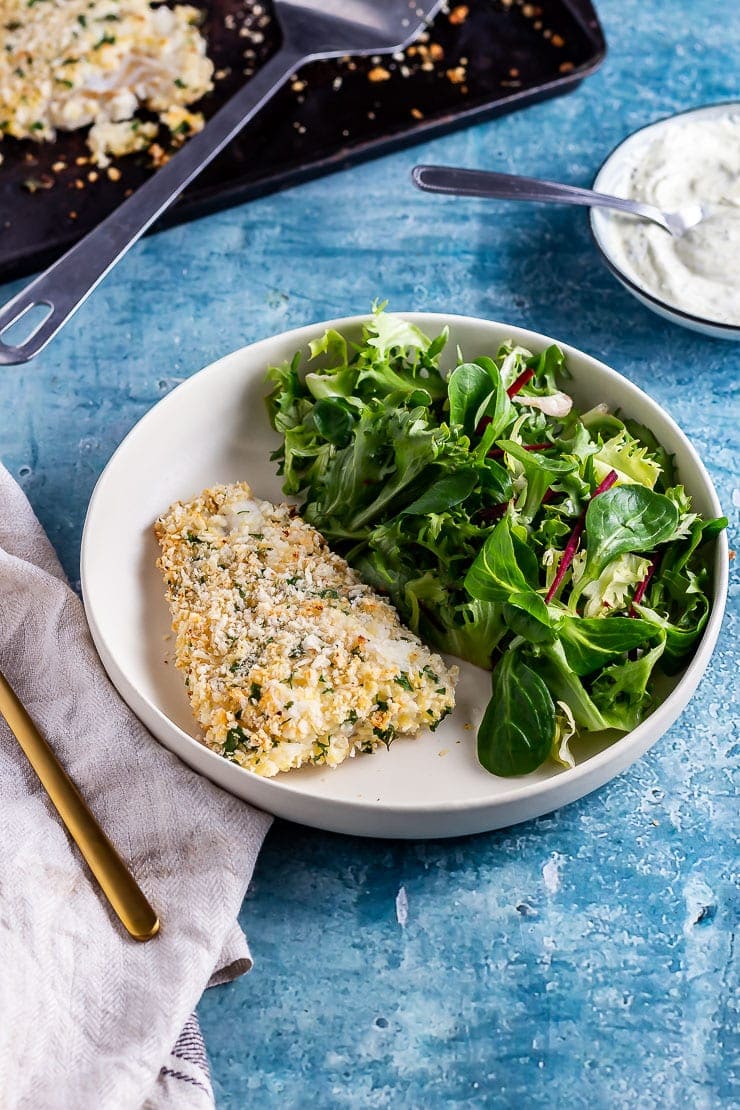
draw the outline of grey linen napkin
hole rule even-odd
[[[270,819],[195,774],[153,740],[108,682],[90,639],[81,603],[67,584],[51,546],[20,488],[0,465],[0,668],[52,746],[161,917],[161,934],[144,945],[130,939],[114,917],[4,721],[0,720],[0,1105],[6,1110],[133,1110],[174,1107],[180,1110],[206,1110],[214,1104],[206,1060],[194,1009],[206,985],[236,977],[252,966],[246,941],[236,918]]]

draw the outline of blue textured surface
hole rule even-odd
[[[696,697],[679,722],[643,760],[601,791],[553,815],[507,832],[445,843],[401,844],[356,841],[278,823],[269,837],[241,915],[257,962],[251,976],[208,993],[200,1006],[220,1107],[545,1106],[658,1107],[738,1105],[737,965],[732,958],[736,916],[733,768],[737,765],[737,575],[734,571],[729,611],[719,648]],[[653,5],[636,0],[600,0],[610,51],[605,67],[573,95],[149,239],[114,272],[67,330],[35,364],[3,370],[0,444],[4,461],[21,480],[74,580],[85,507],[96,477],[124,433],[172,386],[223,352],[290,326],[365,309],[376,295],[388,296],[394,308],[449,310],[511,321],[562,338],[604,359],[657,397],[693,438],[714,476],[736,543],[740,497],[737,387],[740,348],[663,323],[620,289],[596,258],[583,211],[451,202],[414,193],[407,180],[411,165],[420,160],[487,166],[588,184],[609,148],[635,127],[675,110],[737,95],[740,20],[735,6],[692,0]]]

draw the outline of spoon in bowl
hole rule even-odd
[[[424,191],[454,195],[610,208],[652,221],[678,239],[706,218],[708,211],[699,204],[687,205],[673,212],[664,212],[651,204],[604,194],[583,188],[521,176],[459,168],[428,165],[417,165],[412,172],[412,179],[415,185]]]

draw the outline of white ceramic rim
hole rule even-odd
[[[728,324],[690,313],[671,304],[634,281],[617,263],[602,238],[599,228],[599,210],[592,208],[589,214],[590,228],[593,240],[606,265],[623,286],[642,303],[662,317],[692,330],[718,338],[740,339],[740,325]],[[680,117],[713,113],[723,108],[735,107],[740,109],[740,100],[732,99],[690,108],[660,118],[637,129],[619,142],[610,152],[599,167],[592,186],[593,191],[603,191],[602,181],[607,175],[614,162],[624,154],[624,148],[636,138],[655,128],[660,128]]]
[[[328,814],[307,819],[294,814],[311,795],[303,793],[297,797],[288,780],[266,779],[223,759],[179,727],[131,682],[118,663],[87,599],[86,581],[92,556],[91,537],[97,508],[106,496],[106,476],[139,428],[157,418],[158,411],[172,396],[201,386],[206,376],[218,373],[228,362],[276,341],[290,341],[296,350],[305,348],[310,340],[330,328],[340,331],[361,325],[370,318],[367,313],[306,325],[241,347],[192,375],[151,408],[129,432],[109,460],[93,490],[83,530],[81,550],[81,578],[83,598],[93,640],[110,679],[129,706],[160,741],[197,770],[229,791],[227,780],[233,773],[249,777],[249,801],[272,813],[331,831],[346,832],[350,822],[354,834],[374,837],[429,838],[461,835],[504,827],[548,813],[598,788],[631,764],[665,733],[687,704],[707,666],[719,636],[728,591],[728,543],[725,531],[717,539],[711,613],[695,654],[668,697],[638,727],[572,769],[560,771],[556,776],[512,789],[502,799],[468,803],[374,805],[366,800],[334,802],[339,816]],[[715,516],[723,513],[710,477],[695,449],[672,417],[645,392],[605,364],[566,343],[529,330],[479,318],[447,313],[399,311],[395,313],[433,334],[450,322],[502,329],[516,342],[535,351],[557,342],[567,358],[575,356],[593,364],[622,390],[626,390],[628,408],[630,395],[657,410],[681,444],[702,483]],[[405,832],[405,821],[426,816],[430,820],[415,824],[416,831]],[[462,817],[437,832],[436,819]],[[500,811],[501,820],[481,817],[493,809]],[[556,792],[559,800],[547,805],[547,795]],[[349,811],[353,817],[349,823],[344,817]]]

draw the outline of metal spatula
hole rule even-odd
[[[42,350],[125,253],[201,171],[228,144],[295,71],[307,61],[348,55],[388,54],[397,51],[415,39],[442,5],[442,0],[275,0],[274,12],[282,30],[283,46],[211,119],[206,126],[114,212],[0,310],[0,366],[27,362]],[[32,308],[40,307],[47,313],[28,337],[14,345],[3,341],[3,334]]]

